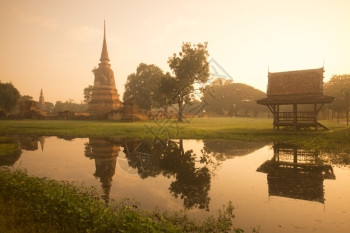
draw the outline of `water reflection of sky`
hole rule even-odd
[[[68,140],[59,139],[55,137],[34,137],[32,138],[22,138],[20,142],[22,153],[12,167],[26,169],[29,174],[52,179],[74,181],[88,186],[94,185],[100,193],[107,192],[110,198],[120,201],[124,198],[128,198],[138,203],[139,208],[151,210],[156,207],[169,211],[182,210],[186,207],[189,214],[196,218],[216,214],[221,207],[231,201],[235,207],[236,222],[237,226],[245,228],[249,233],[249,228],[260,225],[260,232],[347,232],[350,227],[350,170],[348,166],[339,165],[332,166],[336,179],[322,179],[324,203],[298,198],[290,198],[294,195],[285,195],[285,185],[281,189],[279,194],[271,191],[271,177],[275,180],[279,173],[256,172],[262,165],[274,158],[273,144],[231,141],[197,140],[176,140],[163,144],[140,140],[126,141],[115,139],[94,139],[80,138]],[[189,174],[190,179],[196,184],[191,185],[183,175]],[[287,177],[286,182],[296,177]]]

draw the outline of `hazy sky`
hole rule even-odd
[[[0,81],[5,82],[12,82],[19,90],[22,95],[31,95],[37,101],[42,87],[46,101],[55,102],[59,100],[64,101],[72,99],[78,102],[83,101],[83,88],[93,84],[94,77],[91,70],[98,65],[102,47],[103,33],[103,21],[106,20],[108,53],[115,75],[117,89],[122,97],[127,76],[135,71],[139,63],[156,64],[165,71],[169,71],[167,60],[175,52],[180,51],[182,42],[198,43],[207,41],[210,55],[236,82],[245,83],[266,92],[268,67],[271,72],[315,68],[325,66],[325,82],[334,74],[350,73],[350,0],[294,0],[290,1],[276,0],[226,0],[179,0],[175,1],[159,0],[138,1],[104,0],[51,0],[0,0]]]

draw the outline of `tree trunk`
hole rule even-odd
[[[184,156],[185,152],[184,153],[183,141],[181,138],[179,141],[179,147],[181,155],[182,156]]]
[[[164,113],[167,115],[168,111],[168,105],[164,105],[163,108]]]
[[[183,122],[183,96],[180,95],[178,99],[178,122]]]

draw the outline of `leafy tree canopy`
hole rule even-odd
[[[11,111],[17,104],[20,97],[20,93],[19,92],[12,84],[13,83],[1,83],[0,81],[0,110],[3,110],[7,112]]]
[[[175,91],[173,99],[176,99],[178,106],[178,121],[183,121],[183,112],[184,104],[189,101],[193,98],[194,86],[195,83],[206,83],[209,77],[209,65],[207,59],[209,55],[207,48],[207,43],[194,45],[188,42],[182,44],[182,50],[178,54],[174,53],[172,57],[169,57],[168,62],[169,66],[172,70],[174,75]]]
[[[125,85],[125,90],[123,98],[123,102],[133,101],[141,108],[149,111],[152,107],[156,107],[159,99],[159,95],[158,95],[161,79],[165,76],[162,70],[158,66],[154,65],[148,65],[142,62],[137,68],[136,73],[133,73],[128,76],[127,81]]]
[[[60,101],[56,101],[56,102],[52,111],[57,113],[58,112],[66,111],[77,112],[85,112],[87,109],[87,104],[85,103],[76,103],[71,99],[69,100],[64,102]],[[51,107],[49,106],[48,106],[49,108]]]
[[[346,92],[350,92],[350,74],[344,74],[342,75],[333,75],[331,79],[327,82],[325,83],[324,88],[324,92],[326,95],[330,95],[336,97],[336,98],[342,95]]]
[[[92,93],[94,86],[90,85],[88,87],[84,88],[84,94],[83,92],[84,96],[84,101],[85,103],[89,103],[91,100]]]
[[[26,101],[32,101],[33,99],[33,97],[28,95],[21,95],[19,99],[19,102]]]
[[[346,99],[345,101],[346,93],[349,93],[350,96],[350,74],[344,74],[342,75],[333,75],[331,79],[327,82],[325,83],[324,88],[324,94],[327,95],[335,97],[334,101],[331,105],[332,108],[338,111],[346,110],[345,109],[346,105],[345,107]]]

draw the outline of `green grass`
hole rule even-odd
[[[2,168],[0,171],[0,229],[2,233],[63,232],[96,232],[101,233],[108,232],[233,232],[238,233],[244,231],[233,227],[233,208],[231,203],[220,212],[217,218],[211,217],[200,223],[191,220],[184,214],[175,213],[173,216],[158,211],[148,212],[141,212],[132,207],[122,204],[112,208],[100,200],[95,191],[91,188],[86,188],[66,182],[62,182],[41,178],[31,177],[21,171],[12,171]]]
[[[11,143],[13,144],[7,143],[1,143],[0,146],[0,157],[3,156],[7,156],[13,154],[17,149],[18,151],[18,145]]]
[[[270,142],[274,141],[298,144],[302,146],[323,149],[341,149],[346,151],[350,151],[350,132],[349,127],[328,121],[321,122],[331,130],[325,131],[300,131],[296,132],[283,130],[278,131],[272,130],[272,120],[259,118],[195,118],[188,122],[178,123],[172,120],[137,122],[132,123],[108,121],[64,121],[20,120],[10,120],[0,121],[0,132],[4,134],[29,134],[51,136],[90,137],[116,137],[139,138],[171,138],[194,139],[227,139],[244,140],[263,141]]]

